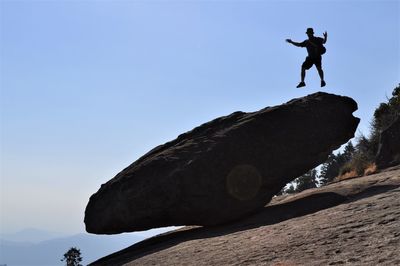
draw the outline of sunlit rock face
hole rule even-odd
[[[270,107],[251,113],[237,112],[215,119],[179,136],[174,140],[155,148],[133,163],[101,187],[90,199],[85,212],[86,230],[91,233],[108,234],[144,230],[152,228],[174,225],[214,225],[233,221],[261,209],[285,184],[325,161],[330,153],[352,138],[359,122],[352,114],[357,108],[357,104],[351,98],[318,92],[278,106]]]

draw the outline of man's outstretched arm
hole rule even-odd
[[[324,45],[327,41],[327,33],[326,30],[323,34],[324,38],[323,43]]]
[[[286,42],[290,43],[298,47],[303,47],[303,43],[301,43],[295,42],[290,39],[286,39]]]

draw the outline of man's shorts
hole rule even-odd
[[[309,69],[315,64],[315,65],[317,68],[321,68],[321,64],[322,58],[321,56],[313,57],[307,56],[305,60],[302,65],[302,67],[308,70]]]

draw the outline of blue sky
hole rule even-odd
[[[300,67],[306,55],[306,50],[289,45],[284,40],[288,38],[298,41],[306,40],[305,29],[312,26],[318,36],[328,30],[327,52],[322,60],[327,84],[323,91],[352,97],[360,104],[356,115],[362,119],[358,131],[368,135],[370,121],[375,108],[389,96],[400,80],[400,1],[149,1],[0,1],[0,53],[1,161],[0,232],[10,232],[30,227],[73,233],[84,231],[83,219],[84,209],[90,195],[121,170],[149,150],[204,122],[237,111],[253,111],[285,102],[320,90],[317,71],[313,68],[307,72],[306,88],[296,89],[300,74]]]

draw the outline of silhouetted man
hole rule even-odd
[[[298,47],[306,47],[307,49],[308,55],[302,65],[301,72],[301,82],[297,85],[297,89],[298,88],[306,86],[305,82],[305,78],[306,70],[310,69],[314,64],[318,71],[319,75],[321,79],[321,87],[324,87],[326,84],[324,80],[324,74],[322,68],[322,54],[325,53],[325,49],[323,46],[327,40],[327,34],[326,30],[323,34],[324,38],[314,37],[314,32],[312,28],[308,28],[306,32],[308,39],[300,43],[295,42],[288,38],[286,41]]]

